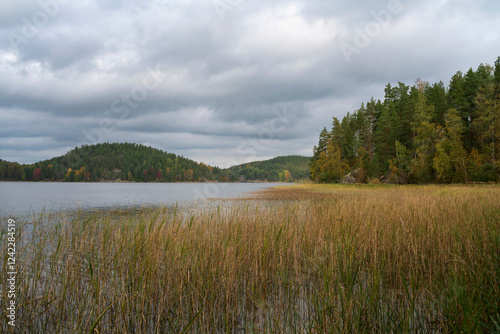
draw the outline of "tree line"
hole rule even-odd
[[[262,180],[274,182],[290,182],[298,180],[308,179],[310,175],[309,170],[310,157],[294,155],[289,156],[279,156],[269,160],[252,162],[231,167],[229,171],[236,176],[238,181],[257,180]]]
[[[90,181],[117,180],[143,182],[161,181],[166,182],[197,181],[205,179],[215,180],[220,171],[219,169],[167,152],[143,145],[128,143],[104,143],[92,145],[83,145],[72,150],[65,155],[36,163],[23,165],[4,161],[0,162],[0,180],[47,181]]]
[[[294,179],[308,177],[308,164],[309,158],[304,157],[296,158],[281,157],[269,163],[265,162],[252,163],[227,169],[223,169],[196,162],[178,155],[142,145],[130,143],[104,143],[93,145],[84,145],[76,148],[62,156],[32,164],[20,164],[0,160],[0,180],[21,181],[56,181],[79,182],[114,181],[118,180],[136,182],[193,182],[210,181],[227,182],[260,180],[265,181],[286,181]],[[294,160],[301,162],[294,167]]]
[[[500,149],[500,56],[493,66],[481,64],[476,70],[470,69],[464,74],[459,71],[452,77],[447,88],[443,82],[431,84],[418,79],[412,87],[400,82],[394,87],[389,84],[385,87],[385,96],[383,101],[371,99],[357,110],[348,114],[340,120],[334,117],[330,131],[324,128],[320,134],[318,145],[314,147],[310,166],[311,178],[318,182],[344,182],[346,174],[352,172],[357,182],[382,181],[392,183],[449,183],[494,182],[500,181],[500,167],[498,163],[498,153]]]

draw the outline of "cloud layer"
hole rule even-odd
[[[118,0],[98,1],[42,0],[28,3],[6,0],[0,18],[0,159],[29,163],[59,155],[76,146],[102,141],[142,143],[214,165],[225,167],[230,164],[288,154],[310,155],[321,128],[330,125],[332,116],[341,117],[371,97],[382,98],[384,85],[400,81],[410,84],[418,77],[428,81],[447,81],[458,70],[465,71],[482,63],[491,63],[499,56],[500,6],[496,1],[401,0],[381,1],[282,1],[212,0],[144,1]]]

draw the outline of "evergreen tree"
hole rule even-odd
[[[487,87],[482,89],[480,93],[477,95],[476,102],[478,110],[478,117],[475,119],[474,124],[475,128],[480,135],[480,142],[482,143],[483,153],[490,157],[489,162],[491,164],[493,171],[497,172],[498,165],[497,161],[500,148],[500,96],[497,87],[493,84],[491,84]]]
[[[315,146],[313,150],[313,155],[312,159],[313,161],[318,160],[321,152],[325,152],[330,135],[326,128],[327,127],[324,127],[320,134],[318,146]]]
[[[374,138],[375,150],[378,157],[378,170],[384,171],[388,169],[388,160],[395,156],[395,152],[396,132],[392,130],[397,126],[399,118],[396,113],[393,103],[389,102],[390,103],[385,103],[377,122],[375,125]]]
[[[493,77],[493,83],[495,87],[495,92],[497,95],[500,94],[500,58],[499,56],[495,62]]]
[[[464,80],[462,72],[458,71],[455,75],[452,76],[449,86],[448,93],[448,107],[461,111],[465,109],[466,101],[464,91]]]
[[[432,118],[432,122],[438,125],[444,126],[445,124],[444,117],[446,112],[448,108],[446,94],[446,90],[443,82],[441,81],[432,85],[428,85],[425,90],[425,93],[428,103],[434,107],[434,113]]]

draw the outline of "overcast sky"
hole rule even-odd
[[[492,64],[500,54],[500,2],[496,0],[432,0],[368,1],[310,0],[306,1],[212,0],[98,0],[0,0],[0,158],[4,160],[31,163],[61,155],[76,146],[101,142],[132,142],[148,145],[216,166],[225,167],[233,164],[291,154],[310,155],[323,126],[330,128],[332,116],[341,117],[354,110],[371,97],[383,98],[385,84],[401,82],[412,85],[417,77],[430,82],[443,81],[446,85],[457,70],[465,71],[482,63]]]

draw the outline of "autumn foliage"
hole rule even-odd
[[[314,147],[311,163],[311,178],[318,182],[339,182],[348,173],[355,170],[360,170],[367,175],[366,181],[376,178],[389,183],[449,183],[494,182],[500,181],[500,167],[498,163],[498,153],[500,149],[500,56],[493,66],[481,64],[475,71],[471,68],[465,75],[458,71],[452,78],[447,88],[442,82],[431,84],[418,79],[412,88],[400,82],[393,88],[389,83],[385,89],[385,97],[383,101],[372,99],[351,114],[347,114],[341,121],[334,117],[330,132],[325,127],[321,133],[318,145]]]

